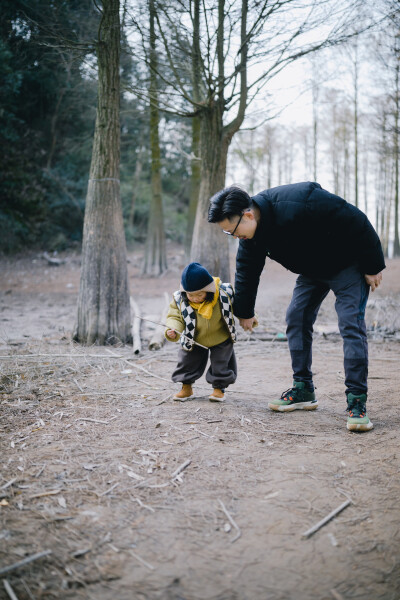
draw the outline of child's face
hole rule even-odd
[[[200,291],[196,292],[191,292],[193,293],[188,292],[186,293],[189,301],[195,303],[202,303],[206,299],[206,295],[207,295],[205,291]]]

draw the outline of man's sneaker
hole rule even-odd
[[[177,393],[173,396],[173,400],[178,401],[184,402],[185,401],[192,396],[193,396],[193,392],[192,385],[190,384],[182,384],[182,389]]]
[[[373,429],[373,424],[368,418],[366,410],[366,402],[367,398],[366,394],[361,394],[357,396],[351,393],[348,393],[347,400],[349,416],[347,420],[347,429],[351,431],[367,431]]]
[[[297,410],[313,410],[317,408],[318,402],[315,397],[315,393],[310,391],[305,388],[305,382],[295,381],[293,383],[293,387],[282,393],[281,398],[273,401],[268,404],[268,407],[272,410],[282,412],[287,412]]]
[[[212,402],[222,402],[225,400],[225,396],[224,391],[223,389],[215,388],[214,387],[213,392],[209,397],[209,400]]]

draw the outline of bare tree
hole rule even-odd
[[[163,273],[167,267],[162,198],[161,167],[161,155],[159,137],[159,110],[157,80],[157,63],[155,27],[156,11],[154,0],[149,0],[150,38],[150,119],[151,172],[151,186],[152,194],[149,212],[149,218],[144,260],[142,271],[145,274],[157,276]]]
[[[119,70],[120,40],[119,0],[103,0],[96,49],[98,64],[98,103],[90,175],[86,200],[82,254],[82,263],[78,303],[77,323],[74,339],[85,344],[123,342],[130,342],[130,312],[125,238],[123,225],[119,178],[120,144],[119,106],[120,80]]]
[[[225,185],[227,155],[232,139],[242,126],[248,106],[266,84],[288,64],[323,47],[346,39],[344,9],[349,8],[355,13],[358,3],[336,2],[303,2],[299,5],[289,0],[271,3],[267,0],[175,0],[158,4],[157,19],[159,33],[164,45],[163,72],[158,74],[164,79],[165,92],[160,99],[160,107],[185,116],[198,117],[200,121],[200,145],[201,173],[199,197],[191,251],[192,259],[199,260],[212,272],[224,278],[229,278],[228,242],[217,227],[210,226],[207,222],[208,203],[211,196]],[[330,33],[311,43],[304,37],[309,31],[317,32],[322,23],[330,24]],[[169,74],[164,74],[167,67]]]

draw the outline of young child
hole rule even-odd
[[[172,375],[172,381],[182,383],[182,388],[172,399],[179,401],[184,401],[193,395],[193,384],[204,373],[210,353],[210,366],[206,374],[206,380],[214,388],[208,400],[216,402],[223,402],[225,397],[224,392],[227,386],[235,382],[237,375],[237,368],[233,345],[236,340],[236,336],[232,305],[234,292],[230,283],[221,283],[219,277],[212,277],[206,269],[196,261],[188,265],[182,272],[180,290],[174,293],[174,298],[170,305],[166,324],[168,328],[164,334],[168,341],[180,341],[181,347],[178,354],[178,363]]]

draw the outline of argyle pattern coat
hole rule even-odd
[[[183,297],[180,291],[176,291],[173,296],[176,304],[180,310],[185,324],[185,329],[180,337],[180,344],[184,350],[189,351],[193,349],[196,324],[196,315],[195,311],[190,305],[186,298]],[[233,286],[229,283],[221,283],[219,290],[219,300],[221,308],[221,312],[229,331],[232,341],[236,342],[236,330],[233,313],[232,305],[234,294]]]

